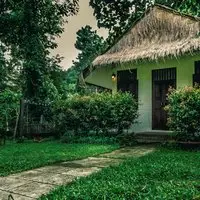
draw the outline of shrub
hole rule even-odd
[[[75,135],[85,135],[95,131],[95,135],[102,135],[109,136],[114,129],[117,133],[121,133],[124,129],[128,129],[133,123],[135,123],[138,116],[138,104],[134,98],[130,94],[126,93],[118,93],[114,94],[106,93],[99,93],[86,96],[74,95],[68,99],[59,101],[56,104],[54,108],[54,118],[59,131],[63,133],[73,131]]]
[[[191,141],[200,141],[200,88],[194,87],[196,88],[190,87],[186,87],[179,90],[171,90],[168,96],[168,100],[169,104],[165,109],[167,110],[168,114],[168,124],[171,130],[172,130],[177,133],[177,138],[178,140]]]

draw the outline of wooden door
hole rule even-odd
[[[175,68],[171,68],[169,69],[161,70],[157,70],[153,71],[153,89],[152,108],[152,128],[155,130],[168,130],[167,123],[167,114],[164,108],[167,104],[167,97],[168,91],[170,87],[176,88],[176,72]]]

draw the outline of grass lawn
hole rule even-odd
[[[7,144],[4,146],[0,146],[0,176],[5,176],[9,174],[35,168],[46,165],[61,161],[64,161],[78,159],[90,156],[94,156],[101,153],[109,152],[117,148],[117,145],[107,145],[85,144],[67,144],[61,143],[54,141],[44,142],[40,143],[28,142],[19,144],[11,143]]]
[[[41,197],[42,200],[95,200],[168,200],[200,200],[200,152],[189,152],[178,150],[169,150],[163,149],[142,157],[128,160],[118,166],[105,169],[98,173],[85,178],[80,179],[70,185],[61,187],[53,191],[46,196]]]

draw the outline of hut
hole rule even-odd
[[[186,15],[162,5],[155,5],[148,10],[138,21],[134,22],[128,30],[104,53],[95,59],[92,66],[88,67],[84,72],[84,78],[86,83],[96,85],[113,91],[111,92],[122,91],[128,91],[134,94],[140,103],[139,110],[140,115],[138,125],[134,126],[134,131],[141,132],[156,130],[167,130],[167,117],[166,113],[163,109],[167,102],[167,95],[169,87],[178,88],[185,86],[192,86],[195,82],[200,83],[200,39],[199,35],[200,31],[200,18],[188,15]]]

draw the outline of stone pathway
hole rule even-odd
[[[19,173],[7,176],[8,177],[0,177],[0,200],[31,200],[36,199],[42,195],[47,193],[54,188],[60,185],[68,184],[69,183],[80,177],[87,176],[100,170],[105,167],[118,164],[123,161],[123,159],[130,157],[139,157],[154,151],[155,148],[151,146],[136,146],[138,147],[127,148],[123,148],[114,151],[110,153],[102,154],[96,157],[89,157],[85,159],[72,161],[64,162],[50,166],[43,167]],[[9,197],[11,194],[13,198]]]

